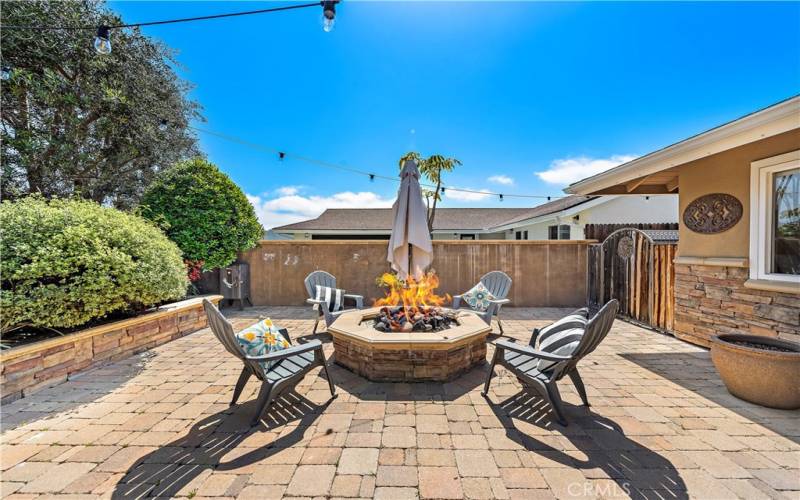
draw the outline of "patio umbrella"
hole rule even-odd
[[[392,269],[396,271],[400,279],[407,279],[409,275],[418,280],[432,261],[432,245],[427,223],[427,209],[423,201],[419,180],[420,174],[415,161],[406,160],[400,174],[401,182],[398,192],[398,196],[392,208],[392,233],[389,241],[388,256]]]

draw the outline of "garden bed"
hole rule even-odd
[[[67,380],[71,376],[90,367],[122,359],[206,327],[206,319],[202,304],[203,296],[157,307],[154,311],[136,317],[128,318],[41,341],[12,348],[0,353],[2,372],[0,376],[0,392],[4,403],[22,397],[44,387]],[[218,295],[204,297],[216,303],[223,298]]]

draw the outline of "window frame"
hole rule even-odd
[[[548,226],[548,240],[558,240],[559,232],[557,223],[556,225],[552,225]],[[553,237],[553,233],[552,235],[553,230],[555,230],[555,237]]]
[[[800,275],[793,275],[773,273],[768,271],[772,266],[773,223],[772,218],[774,195],[772,191],[773,181],[773,176],[777,173],[800,168],[800,149],[791,152],[751,162],[750,195],[750,233],[749,237],[750,249],[750,279],[789,283],[800,283]]]
[[[569,224],[562,224],[558,225],[558,239],[561,240],[570,240],[571,238],[571,228]],[[562,238],[562,231],[566,231],[566,238]]]

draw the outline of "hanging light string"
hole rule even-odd
[[[22,25],[0,25],[0,30],[6,29],[29,30],[97,30],[95,39],[93,44],[96,51],[102,55],[108,55],[112,52],[111,29],[118,29],[179,23],[208,20],[283,11],[314,7],[322,7],[323,13],[323,31],[328,32],[333,30],[335,22],[335,12],[336,4],[341,0],[323,0],[312,3],[294,4],[278,7],[248,11],[173,19],[167,20],[110,25],[80,26],[44,26]],[[3,79],[8,72],[4,70]]]
[[[333,169],[367,177],[371,180],[380,179],[395,182],[400,182],[399,177],[383,175],[368,171],[336,164],[277,149],[227,134],[197,127],[188,126],[193,130],[253,149],[277,155],[280,160],[287,158],[300,161],[324,168]],[[507,198],[545,199],[549,201],[553,199],[565,198],[567,196],[555,196],[520,194],[510,194],[444,186],[440,186],[439,190],[443,195],[447,191],[459,192],[498,197],[501,201]],[[435,190],[436,186],[431,184],[419,183],[424,187]]]
[[[169,24],[198,21],[258,14],[322,6],[329,2],[320,1],[311,3],[296,4],[278,7],[248,11],[203,16],[136,23],[132,23],[113,25],[103,25],[103,27],[110,29],[117,29]],[[52,30],[97,30],[100,26],[44,26],[22,25],[1,25],[0,29]]]

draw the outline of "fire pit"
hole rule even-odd
[[[439,280],[431,272],[418,281],[401,282],[390,275],[381,276],[380,282],[388,287],[387,297],[375,301],[375,308],[345,312],[327,329],[332,334],[337,363],[373,381],[447,381],[485,361],[486,353],[486,338],[491,328],[475,314],[468,311],[454,311],[440,306],[450,297],[439,297],[434,292]]]
[[[486,338],[491,328],[475,314],[468,311],[444,311],[454,317],[449,328],[436,332],[384,332],[374,329],[375,318],[380,315],[380,308],[365,309],[343,313],[328,329],[333,338],[336,362],[352,371],[373,381],[447,381],[485,361],[486,353]]]

